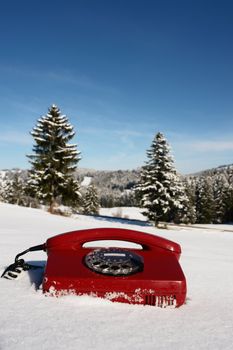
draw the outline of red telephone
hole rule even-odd
[[[157,236],[137,231],[114,228],[96,228],[65,233],[48,239],[44,247],[48,254],[48,258],[43,280],[43,292],[57,296],[72,293],[79,295],[87,294],[105,298],[114,301],[136,304],[152,305],[161,307],[182,305],[185,301],[186,293],[186,280],[178,261],[181,253],[179,244]],[[141,245],[143,249],[114,248],[88,248],[84,247],[85,242],[100,241],[102,240],[113,240],[133,242]]]

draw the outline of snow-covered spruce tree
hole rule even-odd
[[[233,222],[233,186],[231,185],[226,186],[226,184],[223,189],[222,196],[222,203],[224,214],[222,222],[225,223]]]
[[[188,200],[186,203],[186,222],[192,224],[196,222],[196,200],[195,193],[196,187],[195,180],[191,178],[185,178],[183,182],[184,186],[185,192],[188,198]],[[181,220],[184,222],[185,222],[185,220]]]
[[[188,222],[187,211],[188,205],[188,199],[183,186],[182,182],[175,169],[173,159],[170,153],[170,148],[163,134],[159,132],[155,137],[150,148],[147,152],[148,161],[142,170],[140,181],[136,188],[136,190],[141,200],[141,205],[145,210],[143,214],[148,217],[148,219],[157,225],[159,221],[171,222],[172,221],[179,223],[180,222]]]
[[[79,186],[73,175],[78,163],[80,159],[76,144],[69,144],[69,141],[73,138],[75,134],[73,126],[69,123],[68,118],[64,115],[62,115],[59,109],[56,105],[52,105],[47,114],[39,119],[31,134],[36,142],[33,148],[34,154],[28,155],[32,168],[29,174],[29,192],[37,198],[43,203],[49,205],[49,211],[53,214],[55,205],[59,202],[63,204],[69,203],[70,205],[75,206],[79,203],[80,197]]]
[[[99,199],[96,187],[93,185],[89,185],[87,188],[84,199],[83,208],[83,213],[86,214],[99,214],[99,208],[100,206]]]
[[[197,223],[210,224],[214,222],[215,212],[215,204],[214,199],[213,186],[211,177],[201,177],[197,183],[196,192],[196,205],[197,219]]]
[[[14,173],[12,178],[7,180],[4,185],[4,192],[3,197],[5,202],[12,204],[15,204],[25,206],[27,205],[27,202],[25,192],[25,185],[23,180],[18,173]]]
[[[5,183],[2,182],[0,185],[0,201],[5,202],[6,202],[6,187]]]
[[[213,180],[213,190],[215,207],[215,211],[213,221],[215,223],[223,223],[224,221],[225,214],[227,210],[226,203],[228,202],[227,197],[228,199],[228,192],[229,186],[228,182],[226,178],[223,174],[216,174],[216,175]]]
[[[224,188],[224,205],[225,209],[224,222],[233,222],[233,168],[231,167],[230,166],[227,170],[228,176],[228,186]]]

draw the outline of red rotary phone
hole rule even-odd
[[[157,236],[137,231],[114,228],[97,228],[85,230],[75,231],[58,235],[48,239],[44,246],[48,256],[42,286],[44,293],[58,296],[71,293],[78,295],[86,294],[109,299],[109,300],[133,304],[142,304],[162,307],[171,306],[180,306],[185,302],[186,292],[186,282],[185,277],[178,261],[181,253],[181,249],[179,244]],[[93,242],[102,240],[113,240],[132,242],[141,245],[142,249],[114,248],[89,248],[83,246],[87,242]]]

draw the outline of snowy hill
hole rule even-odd
[[[52,215],[36,209],[31,209],[4,204],[0,204],[0,237],[1,241],[0,252],[0,271],[12,262],[15,255],[19,252],[31,246],[45,242],[47,238],[60,233],[73,230],[96,227],[118,227],[147,232],[163,236],[181,244],[182,248],[181,264],[187,279],[188,290],[187,297],[187,303],[178,309],[164,309],[148,306],[137,306],[115,303],[109,301],[88,297],[67,296],[60,298],[45,297],[40,290],[36,289],[29,277],[28,273],[24,274],[21,279],[14,281],[0,279],[0,301],[1,305],[0,328],[0,350],[9,350],[40,349],[47,350],[54,349],[117,350],[194,349],[232,349],[232,335],[233,313],[232,297],[233,285],[232,273],[233,269],[233,226],[228,225],[214,226],[209,225],[205,228],[175,228],[168,230],[159,230],[150,226],[123,224],[123,221],[116,221],[92,217],[80,216],[71,219]],[[42,252],[27,254],[26,260],[45,261],[47,256]]]
[[[138,201],[133,191],[134,186],[138,183],[140,176],[141,170],[140,168],[133,170],[123,170],[109,171],[78,168],[76,171],[76,176],[84,192],[89,184],[91,183],[97,188],[100,201],[102,207],[127,206],[138,206]],[[187,175],[187,177],[194,177],[209,176],[213,178],[221,173],[229,183],[233,185],[233,177],[232,175],[233,165],[225,165],[214,168]],[[27,170],[16,169],[0,170],[0,191],[2,187],[7,180],[11,180],[16,173],[24,180],[27,178]]]
[[[216,174],[226,173],[227,172],[232,171],[233,167],[233,164],[229,164],[227,165],[222,165],[214,168],[208,169],[203,170],[192,174],[187,175],[189,176],[212,176]]]
[[[134,198],[132,191],[133,186],[138,182],[140,171],[140,169],[134,170],[103,171],[93,170],[94,169],[77,168],[75,175],[81,185],[82,188],[85,192],[87,186],[91,183],[97,187],[100,200],[102,206],[106,207],[110,207],[115,205],[120,206],[135,205]],[[25,179],[27,176],[27,170],[13,169],[7,170],[0,170],[0,187],[4,185],[7,180],[11,180],[16,173],[21,178]]]

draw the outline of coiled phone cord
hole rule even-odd
[[[29,252],[36,251],[45,250],[45,245],[43,244],[35,246],[34,246],[16,255],[14,263],[8,266],[4,271],[1,276],[1,278],[5,278],[11,280],[17,279],[19,275],[20,275],[22,271],[29,271],[27,270],[42,268],[41,266],[33,265],[25,262],[24,259],[19,259],[19,257]]]

